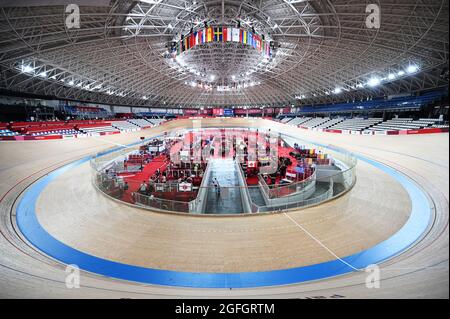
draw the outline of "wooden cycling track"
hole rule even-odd
[[[160,269],[197,272],[236,272],[277,270],[314,264],[334,259],[334,254],[341,257],[366,249],[393,235],[407,221],[411,207],[410,199],[404,189],[390,176],[368,164],[360,161],[357,167],[357,183],[349,193],[330,202],[311,208],[280,214],[245,217],[197,217],[165,214],[143,210],[119,204],[98,193],[90,182],[89,163],[83,164],[57,178],[41,194],[36,208],[39,221],[48,232],[65,244],[92,255],[123,263]],[[147,285],[119,280],[82,271],[80,289],[67,289],[65,285],[65,265],[43,254],[24,239],[15,222],[15,209],[23,191],[39,178],[63,165],[114,146],[138,141],[140,136],[151,137],[173,129],[193,128],[193,121],[185,119],[169,122],[161,126],[139,132],[100,137],[47,141],[9,142],[0,143],[0,231],[0,298],[119,298],[236,297],[290,298],[343,296],[350,298],[448,298],[448,157],[449,153],[448,134],[385,136],[346,135],[308,131],[268,120],[254,119],[202,119],[203,127],[244,127],[267,128],[311,141],[338,146],[390,166],[416,182],[428,195],[433,211],[433,217],[424,236],[412,247],[400,255],[381,264],[381,289],[367,289],[364,284],[367,274],[362,271],[318,281],[274,287],[231,289],[198,289]]]

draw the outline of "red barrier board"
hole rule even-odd
[[[333,133],[337,133],[341,134],[342,132],[342,130],[330,129],[326,129],[325,132]]]
[[[435,133],[439,133],[444,132],[443,129],[439,128],[430,128],[426,129],[412,130],[407,131],[407,134],[422,134]],[[448,132],[448,129],[447,130]]]

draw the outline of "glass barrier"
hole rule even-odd
[[[329,167],[316,167],[312,175],[301,181],[284,185],[271,186],[266,183],[264,179],[259,175],[256,185],[247,185],[245,173],[241,165],[235,162],[240,178],[239,186],[222,186],[218,188],[210,184],[210,164],[203,173],[203,179],[201,185],[188,190],[182,201],[179,201],[163,197],[169,192],[181,192],[181,185],[176,181],[171,181],[164,184],[154,184],[151,193],[139,191],[139,185],[143,181],[124,182],[123,175],[140,173],[138,168],[135,172],[132,168],[124,166],[124,161],[129,155],[138,154],[140,143],[131,147],[115,148],[109,149],[94,156],[91,161],[93,183],[98,190],[115,199],[144,208],[159,211],[196,214],[242,214],[279,212],[304,207],[312,206],[339,196],[349,190],[354,184],[356,180],[356,158],[353,154],[333,146],[320,148],[313,146],[326,153],[331,160]]]

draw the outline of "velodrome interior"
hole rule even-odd
[[[294,223],[291,218],[305,227],[311,233],[340,257],[364,249],[390,236],[404,224],[410,212],[410,200],[404,190],[388,176],[361,162],[358,166],[358,181],[352,191],[333,201],[316,207],[280,214],[232,218],[177,216],[124,207],[105,198],[94,189],[83,166],[58,178],[42,195],[38,204],[38,217],[45,228],[57,238],[67,244],[94,255],[132,264],[184,271],[225,272],[281,269],[329,260],[335,258]],[[2,200],[2,228],[6,230],[2,239],[3,286],[10,297],[36,297],[42,295],[44,289],[47,296],[52,297],[171,297],[180,295],[194,297],[218,296],[223,297],[249,296],[286,297],[337,294],[348,297],[394,297],[400,293],[405,297],[439,297],[447,292],[446,261],[448,257],[448,135],[386,136],[345,135],[308,132],[282,124],[275,125],[277,130],[345,148],[391,166],[420,184],[433,204],[433,221],[427,229],[427,235],[406,252],[382,264],[383,282],[387,289],[371,291],[360,284],[366,273],[357,272],[324,281],[281,287],[250,289],[198,289],[144,286],[100,277],[93,274],[83,274],[83,280],[88,281],[79,290],[71,291],[59,286],[65,274],[63,265],[36,250],[23,239],[12,218],[17,200],[23,190],[44,175],[60,166],[117,144],[132,142],[142,135],[153,136],[173,126],[191,127],[191,120],[181,120],[148,131],[96,138],[55,141],[26,142],[27,148],[18,143],[2,143],[2,163],[9,161],[12,165],[2,172],[2,193],[7,193]],[[268,124],[265,120],[227,120],[225,125],[251,126],[262,127]],[[205,125],[220,127],[226,121],[206,118]],[[16,276],[27,276],[27,282],[15,280]],[[242,251],[246,252],[251,258],[242,258]],[[133,243],[133,249],[129,250],[130,239]],[[92,209],[92,200],[96,208]]]
[[[25,298],[250,298],[317,299],[449,298],[448,1],[436,0],[421,4],[411,1],[380,1],[373,7],[359,1],[240,1],[144,1],[110,0],[83,1],[67,10],[70,1],[32,0],[17,4],[8,1],[0,6],[0,163],[0,298],[20,299]],[[75,267],[79,272],[79,287],[68,287],[68,275]],[[368,281],[373,267],[378,271],[377,288]],[[377,11],[381,6],[382,24],[377,26]],[[67,17],[76,17],[79,9],[81,25]]]

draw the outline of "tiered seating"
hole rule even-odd
[[[10,124],[6,123],[0,123],[0,136],[28,135],[33,136],[56,135],[70,135],[84,133],[84,134],[93,133],[119,132],[122,131],[135,131],[140,129],[140,127],[150,127],[155,125],[149,121],[142,119],[133,119],[135,120],[123,121],[85,120],[58,121],[38,122],[15,122]],[[154,120],[158,123],[164,120]]]
[[[0,123],[0,137],[7,136],[14,136],[19,134],[16,132],[11,131],[8,127],[8,124],[6,123]]]
[[[121,132],[115,128],[111,126],[96,126],[94,127],[85,127],[78,129],[83,133],[87,134],[98,133],[102,133],[117,132]]]
[[[128,119],[129,122],[142,128],[147,128],[153,126],[153,124],[145,119]]]
[[[155,125],[153,126],[157,126],[160,125],[163,121],[164,123],[165,119],[149,119],[151,120],[147,120]]]
[[[90,121],[86,123],[86,121],[78,121],[82,123],[77,123],[76,126],[77,129],[86,134],[99,133],[120,132],[117,128],[111,126],[111,122],[97,121]]]
[[[113,127],[121,131],[134,131],[138,130],[138,126],[134,124],[127,121],[115,121],[111,122],[111,124]]]
[[[404,109],[419,109],[423,106],[438,101],[449,94],[446,89],[427,92],[419,96],[409,96],[397,97],[390,99],[377,99],[366,101],[347,103],[340,103],[324,105],[312,105],[302,106],[301,113],[324,113],[343,112],[367,110],[381,110]]]
[[[322,128],[326,129],[330,127],[343,121],[345,119],[341,118],[335,118],[323,123],[316,126],[316,128]]]
[[[331,120],[330,119],[329,117],[324,117],[326,118],[314,118],[302,124],[301,125],[305,127],[312,128],[314,128],[327,122]]]
[[[284,123],[285,123],[285,124],[291,121],[293,118],[290,117],[286,117],[284,118],[279,122]]]
[[[366,119],[362,118],[353,118],[351,119],[347,119],[342,122],[338,123],[335,125],[330,127],[330,129],[343,130],[358,131],[362,131],[382,122],[382,118],[370,118]]]
[[[51,130],[41,131],[30,131],[28,134],[32,136],[37,136],[56,135],[70,135],[79,134],[79,131],[72,128],[66,128],[62,129]]]
[[[8,129],[4,128],[3,128],[1,129],[0,130],[0,137],[7,136],[14,136],[19,134],[17,132],[13,132]]]
[[[297,126],[301,125],[306,122],[312,119],[310,118],[312,117],[299,117],[292,119],[288,124],[290,125]]]
[[[66,134],[64,133],[73,130],[74,126],[63,121],[50,121],[48,122],[16,122],[11,124],[11,130],[12,130],[20,134],[36,136],[41,135]]]
[[[70,106],[68,105],[64,107],[65,112],[73,116],[79,117],[78,116],[86,118],[86,117],[91,118],[104,118],[111,114],[110,113],[110,112],[102,108],[86,106]]]
[[[419,120],[420,121],[415,121],[414,122],[412,118],[396,118],[389,120],[382,123],[374,126],[368,129],[368,130],[373,131],[405,130],[415,130],[430,126],[429,121],[423,122]]]
[[[413,122],[413,123],[418,124],[423,124],[425,128],[426,127],[431,127],[440,121],[439,119],[433,119],[425,118],[421,118],[421,119],[414,121]]]

